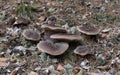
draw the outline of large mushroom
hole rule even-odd
[[[79,35],[67,34],[54,34],[49,37],[56,40],[60,40],[73,41],[81,41],[82,39],[83,38]]]
[[[22,34],[25,38],[25,39],[29,40],[36,41],[40,40],[40,34],[38,32],[31,29],[25,29]]]
[[[50,35],[57,33],[67,33],[67,30],[63,28],[62,28],[59,26],[53,25],[51,25],[47,24],[49,25],[46,24],[44,25],[42,25],[41,28],[43,28],[45,30],[44,35],[44,39],[50,39]]]
[[[90,47],[88,46],[78,46],[74,51],[74,53],[79,55],[84,56],[90,54],[92,54],[93,53]]]
[[[99,34],[100,30],[100,27],[96,26],[95,28],[95,26],[87,25],[80,25],[82,26],[77,26],[77,30],[82,33],[88,35],[95,35]]]
[[[52,55],[54,55],[54,56],[63,54],[68,48],[69,47],[68,43],[61,42],[59,43],[54,43],[51,41],[41,41],[37,44],[37,48],[42,52]]]
[[[45,25],[47,24],[41,26],[41,28],[45,29],[47,32],[47,30],[50,31],[58,32],[63,33],[61,32],[66,33],[67,32],[66,29],[63,28],[59,26],[53,25]]]

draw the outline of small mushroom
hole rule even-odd
[[[68,48],[69,47],[68,43],[61,42],[59,43],[54,43],[51,41],[42,41],[37,44],[37,48],[42,52],[44,52],[51,55],[55,55],[54,56],[63,54]]]
[[[87,25],[83,25],[81,26],[77,26],[78,31],[84,34],[89,35],[95,35],[99,34],[100,30],[100,29],[97,25],[96,27],[94,26]]]
[[[63,33],[67,33],[67,30],[59,26],[53,25],[42,25],[41,28],[45,29],[47,32],[47,30],[50,31],[59,32]]]
[[[28,20],[25,18],[21,17],[17,17],[16,20],[13,25],[25,25],[29,24],[29,20]]]
[[[93,54],[93,53],[90,48],[89,46],[78,46],[74,51],[74,53],[79,55],[84,56],[89,54]]]
[[[82,39],[83,38],[79,35],[67,34],[54,34],[49,37],[52,39],[61,40],[72,41],[76,41],[74,40],[78,41],[81,41]]]
[[[31,29],[25,29],[22,34],[25,38],[25,39],[29,40],[36,41],[40,40],[40,34],[38,32]]]

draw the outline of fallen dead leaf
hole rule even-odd
[[[116,75],[120,75],[120,71],[115,74]]]
[[[8,64],[5,62],[0,62],[0,67],[6,66]]]
[[[38,75],[38,73],[33,71],[31,71],[29,75]]]
[[[105,71],[110,69],[110,66],[108,65],[104,65],[106,66],[99,66],[97,67],[98,69],[103,70]]]
[[[10,59],[6,58],[0,58],[0,62],[5,62]]]
[[[77,73],[81,70],[81,67],[76,66],[74,69],[74,72]]]
[[[17,70],[13,70],[11,73],[11,75],[16,75],[17,74]]]
[[[87,75],[99,75],[96,73],[92,72]]]

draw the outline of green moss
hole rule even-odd
[[[106,16],[107,22],[113,24],[116,19],[116,17],[110,14],[109,14],[107,15]]]
[[[94,17],[96,21],[101,22],[103,22],[103,18],[105,18],[99,13],[97,13]]]
[[[30,3],[26,4],[25,3],[21,1],[20,5],[19,3],[16,10],[16,14],[19,16],[23,17],[27,17],[32,16],[32,7]]]
[[[66,22],[62,20],[58,20],[57,23],[57,24],[64,25],[66,24]]]
[[[49,57],[50,56],[45,53],[41,53],[39,56],[40,58],[40,62],[44,63],[45,66],[49,65],[51,62],[51,58]]]

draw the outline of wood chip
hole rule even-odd
[[[0,67],[6,66],[7,65],[7,61],[10,59],[7,58],[0,58]]]
[[[89,73],[88,75],[99,75],[97,73],[91,72],[93,73]]]

